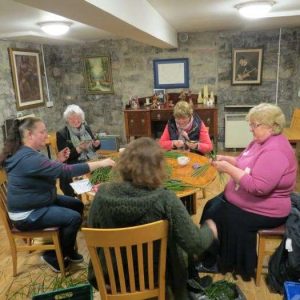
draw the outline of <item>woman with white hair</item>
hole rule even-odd
[[[70,148],[70,153],[69,157],[65,163],[74,164],[87,161],[96,157],[96,152],[100,147],[100,141],[95,139],[90,127],[86,124],[85,119],[85,115],[82,109],[77,105],[71,104],[73,105],[68,105],[63,114],[64,119],[66,122],[66,126],[64,127],[56,133],[58,151],[60,151],[66,147]],[[65,195],[74,196],[74,192],[69,183],[72,182],[72,178],[60,180],[60,187]]]

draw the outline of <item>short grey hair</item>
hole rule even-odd
[[[285,126],[286,121],[285,120],[285,116],[282,111],[281,108],[276,105],[275,105],[268,103],[262,103],[258,105],[257,105],[250,109],[250,110],[246,117],[246,120],[250,122],[258,122],[258,123],[270,126],[273,130],[273,134],[276,135],[282,133],[283,129]]]
[[[63,114],[63,117],[66,122],[70,116],[74,114],[79,115],[82,119],[82,121],[85,121],[85,115],[83,111],[78,105],[72,104],[73,105],[68,105]]]

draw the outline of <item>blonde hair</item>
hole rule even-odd
[[[193,114],[193,109],[191,105],[188,102],[184,101],[180,101],[175,105],[173,114],[175,118],[190,118]]]
[[[262,103],[258,105],[257,105],[250,109],[250,110],[246,117],[246,120],[250,122],[256,122],[260,124],[268,125],[268,126],[272,127],[273,133],[275,135],[282,133],[283,129],[285,126],[286,120],[285,122],[285,117],[282,111],[278,106],[268,103]]]
[[[120,174],[123,181],[129,181],[135,186],[152,189],[154,189],[162,185],[166,175],[164,157],[163,151],[158,144],[154,140],[150,138],[142,137],[131,142],[121,154],[116,169]]]

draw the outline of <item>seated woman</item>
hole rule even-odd
[[[70,150],[70,154],[68,158],[64,163],[70,164],[74,164],[79,162],[83,162],[96,157],[96,152],[100,147],[100,141],[95,139],[93,134],[89,126],[85,122],[85,114],[79,106],[75,105],[69,105],[64,112],[63,117],[66,122],[66,126],[56,133],[57,147],[59,152],[67,146]],[[64,178],[60,180],[60,188],[65,195],[75,196],[74,192],[70,185],[72,178]]]
[[[176,149],[186,149],[203,154],[210,152],[213,148],[213,146],[209,136],[208,130],[203,122],[197,114],[193,113],[193,109],[191,105],[185,101],[178,101],[174,108],[173,116],[168,122],[160,139],[159,143],[161,147],[167,150]]]
[[[165,168],[163,151],[155,141],[149,138],[140,138],[130,143],[121,155],[116,167],[122,182],[114,182],[103,184],[98,191],[92,204],[89,214],[88,223],[90,227],[99,228],[111,228],[126,227],[145,224],[164,219],[169,220],[169,232],[167,266],[167,283],[172,289],[176,299],[187,299],[186,287],[188,276],[187,265],[185,265],[184,252],[191,256],[200,254],[209,247],[213,240],[217,235],[215,225],[211,220],[207,220],[200,228],[193,223],[185,207],[172,191],[167,190],[163,188],[163,182],[165,178]],[[89,281],[96,287],[95,275],[90,263],[89,270]],[[195,276],[193,266],[189,266],[190,272],[189,277]]]
[[[67,258],[66,267],[70,261],[78,264],[83,261],[83,257],[75,249],[76,236],[82,221],[83,203],[77,199],[67,196],[57,195],[56,190],[56,179],[65,175],[72,176],[79,176],[101,167],[112,166],[116,163],[110,159],[73,165],[67,165],[60,162],[65,160],[69,157],[70,151],[67,147],[60,152],[57,157],[59,161],[50,160],[40,152],[45,146],[48,136],[46,128],[44,123],[41,119],[33,117],[29,117],[21,121],[16,120],[5,142],[3,150],[0,156],[0,165],[5,168],[8,176],[7,196],[9,217],[16,228],[23,231],[30,230],[41,229],[49,227],[59,227],[61,249],[64,257]],[[48,251],[42,255],[42,259],[50,268],[56,272],[60,272],[59,266],[54,251]]]
[[[201,219],[201,223],[211,218],[217,223],[220,245],[219,249],[215,248],[202,263],[201,270],[205,271],[216,262],[216,254],[220,254],[220,266],[222,272],[230,271],[241,275],[246,280],[254,276],[257,261],[256,248],[256,234],[259,229],[276,227],[284,223],[291,210],[291,202],[290,195],[296,185],[297,163],[294,151],[288,141],[282,133],[285,123],[284,115],[279,107],[271,104],[263,103],[252,108],[247,115],[247,119],[254,138],[245,150],[237,157],[219,155],[212,163],[219,171],[230,175],[230,180],[226,186],[224,192],[211,200],[206,205]]]

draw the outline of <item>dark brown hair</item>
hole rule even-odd
[[[37,122],[41,122],[43,121],[39,118],[35,117],[28,117],[21,120],[15,119],[12,125],[9,129],[7,137],[4,143],[4,146],[2,151],[0,154],[0,164],[2,167],[4,163],[7,158],[11,156],[21,147],[23,143],[22,141],[24,137],[24,134],[25,130],[32,130],[35,126]]]
[[[163,151],[157,143],[157,142],[150,138],[143,137],[135,140],[130,143],[125,150],[121,153],[119,161],[117,165],[117,171],[120,173],[122,180],[131,182],[135,186],[147,188],[154,189],[162,185],[164,180],[166,176],[164,156]]]

